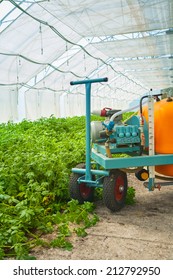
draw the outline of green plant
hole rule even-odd
[[[131,205],[135,204],[136,200],[135,202],[135,189],[132,187],[128,187],[127,191],[126,202],[127,205]]]
[[[126,205],[131,205],[135,204],[136,200],[135,202],[135,189],[132,187],[128,187],[127,192],[126,199],[125,201]],[[97,190],[96,188],[96,195],[95,193],[96,199],[97,200],[101,200],[102,198],[103,189],[102,188],[98,188]]]
[[[87,233],[86,229],[91,226],[95,225],[99,219],[94,212],[94,205],[88,202],[80,205],[74,200],[70,200],[68,189],[70,170],[79,163],[85,161],[85,117],[77,117],[62,119],[57,119],[52,117],[47,119],[44,118],[33,122],[25,120],[18,124],[10,123],[0,125],[0,259],[8,258],[25,259],[33,259],[34,257],[30,255],[31,250],[36,246],[58,246],[70,250],[72,247],[70,240],[71,235],[85,236]],[[57,236],[50,241],[44,241],[43,235],[50,234],[55,231]],[[94,115],[91,119],[97,119]]]
[[[33,122],[25,120],[18,124],[9,123],[0,125],[0,259],[8,257],[12,257],[20,259],[30,258],[29,253],[32,248],[42,242],[42,234],[52,233],[57,222],[55,217],[59,212],[60,219],[56,241],[50,243],[49,246],[69,247],[67,232],[71,232],[68,228],[68,216],[71,222],[73,213],[67,213],[69,200],[68,185],[71,168],[85,159],[85,117],[78,117],[63,119],[57,119],[53,117],[48,119],[43,119]],[[87,209],[82,213],[85,213],[85,221],[88,215],[93,216]],[[76,209],[80,209],[81,205],[75,204]]]

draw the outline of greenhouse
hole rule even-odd
[[[85,111],[83,86],[70,87],[70,80],[89,79],[108,76],[109,82],[103,85],[97,84],[92,87],[92,109],[99,109],[105,107],[123,109],[129,106],[133,100],[137,99],[151,88],[158,91],[172,86],[172,35],[173,20],[172,15],[172,0],[162,1],[155,0],[151,1],[140,0],[128,1],[124,0],[116,1],[49,1],[31,0],[23,1],[3,0],[0,5],[0,38],[0,58],[1,64],[0,87],[0,122],[13,121],[19,121],[25,118],[32,120],[53,115],[57,117],[84,115]]]
[[[173,134],[172,130],[173,104],[173,0],[167,0],[62,0],[0,0],[0,259],[110,259],[172,259],[173,238],[172,229],[172,201],[171,190],[173,190]],[[152,203],[154,189],[160,190],[165,185],[165,194],[157,193]],[[159,246],[162,241],[162,253]],[[114,226],[118,231],[113,232]]]

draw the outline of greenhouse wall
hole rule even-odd
[[[6,123],[9,121],[15,122],[19,122],[25,119],[31,120],[33,121],[43,117],[47,118],[53,115],[58,118],[60,118],[85,115],[85,93],[70,93],[70,94],[63,92],[48,92],[42,91],[30,90],[24,93],[19,91],[19,92],[15,89],[5,89],[3,88],[0,93],[0,123]],[[119,101],[115,99],[105,98],[98,96],[91,96],[91,111],[101,109],[105,107],[120,109],[124,107],[128,107],[128,102],[124,101]]]
[[[10,121],[14,121],[18,119],[18,96],[17,91],[13,90],[6,89],[2,88],[4,89],[0,89],[0,121],[1,123]]]

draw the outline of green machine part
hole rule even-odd
[[[148,151],[149,143],[148,129],[148,125],[144,117],[144,126],[143,130],[144,128],[145,142],[145,147],[143,152]],[[126,121],[127,126],[128,125],[134,125],[138,127],[139,129],[140,125],[140,116],[136,115],[133,116],[129,119]]]

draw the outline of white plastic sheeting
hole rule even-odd
[[[1,122],[16,121],[18,118],[18,93],[12,89],[8,88],[3,88],[3,91],[0,90],[0,118]]]
[[[108,42],[102,41],[98,43],[93,44],[99,49],[104,52],[107,56],[111,57],[124,58],[142,57],[153,56],[160,56],[169,55],[173,53],[173,35],[161,35],[157,36],[149,36],[140,38],[111,41],[113,42],[109,41]]]
[[[172,16],[173,4],[172,0],[167,0],[163,1],[157,0],[102,0],[98,1],[92,0],[66,0],[60,1],[54,0],[49,3],[43,3],[42,6],[44,7],[56,17],[69,26],[73,26],[73,29],[82,36],[97,36],[121,34],[144,31],[168,28],[173,27],[173,20]]]
[[[136,70],[130,73],[133,75],[145,84],[146,83],[151,87],[160,88],[169,87],[171,82],[170,75],[170,69],[172,66],[172,59],[168,58],[173,54],[173,34],[167,35],[149,36],[138,38],[109,41],[102,41],[99,43],[94,43],[93,45],[100,50],[105,54],[110,57],[118,59],[117,63],[122,66],[122,58],[123,62],[127,62],[126,67],[124,64],[124,69],[131,69]],[[148,71],[145,71],[146,63]],[[157,74],[154,69],[157,66]],[[162,58],[166,55],[165,59]],[[158,63],[158,57],[160,58]],[[140,79],[142,75],[143,79]],[[155,59],[151,57],[156,57]],[[133,66],[135,62],[135,67]],[[139,69],[141,72],[140,74]]]
[[[70,81],[92,78],[108,77],[108,83],[92,85],[91,107],[95,110],[104,107],[108,107],[120,109],[128,106],[132,101],[137,99],[151,88],[158,89],[172,86],[172,59],[168,59],[173,56],[172,41],[173,16],[172,18],[173,0],[133,0],[106,0],[102,1],[88,0],[84,1],[78,0],[47,0],[39,1],[35,0],[25,1],[17,1],[9,0],[0,3],[0,18],[1,22],[0,37],[0,81],[1,111],[0,118],[1,122],[12,120],[16,121],[27,118],[32,120],[53,115],[60,117],[79,115],[85,115],[85,85],[70,87]],[[2,9],[4,11],[9,4],[9,14],[3,14]]]

